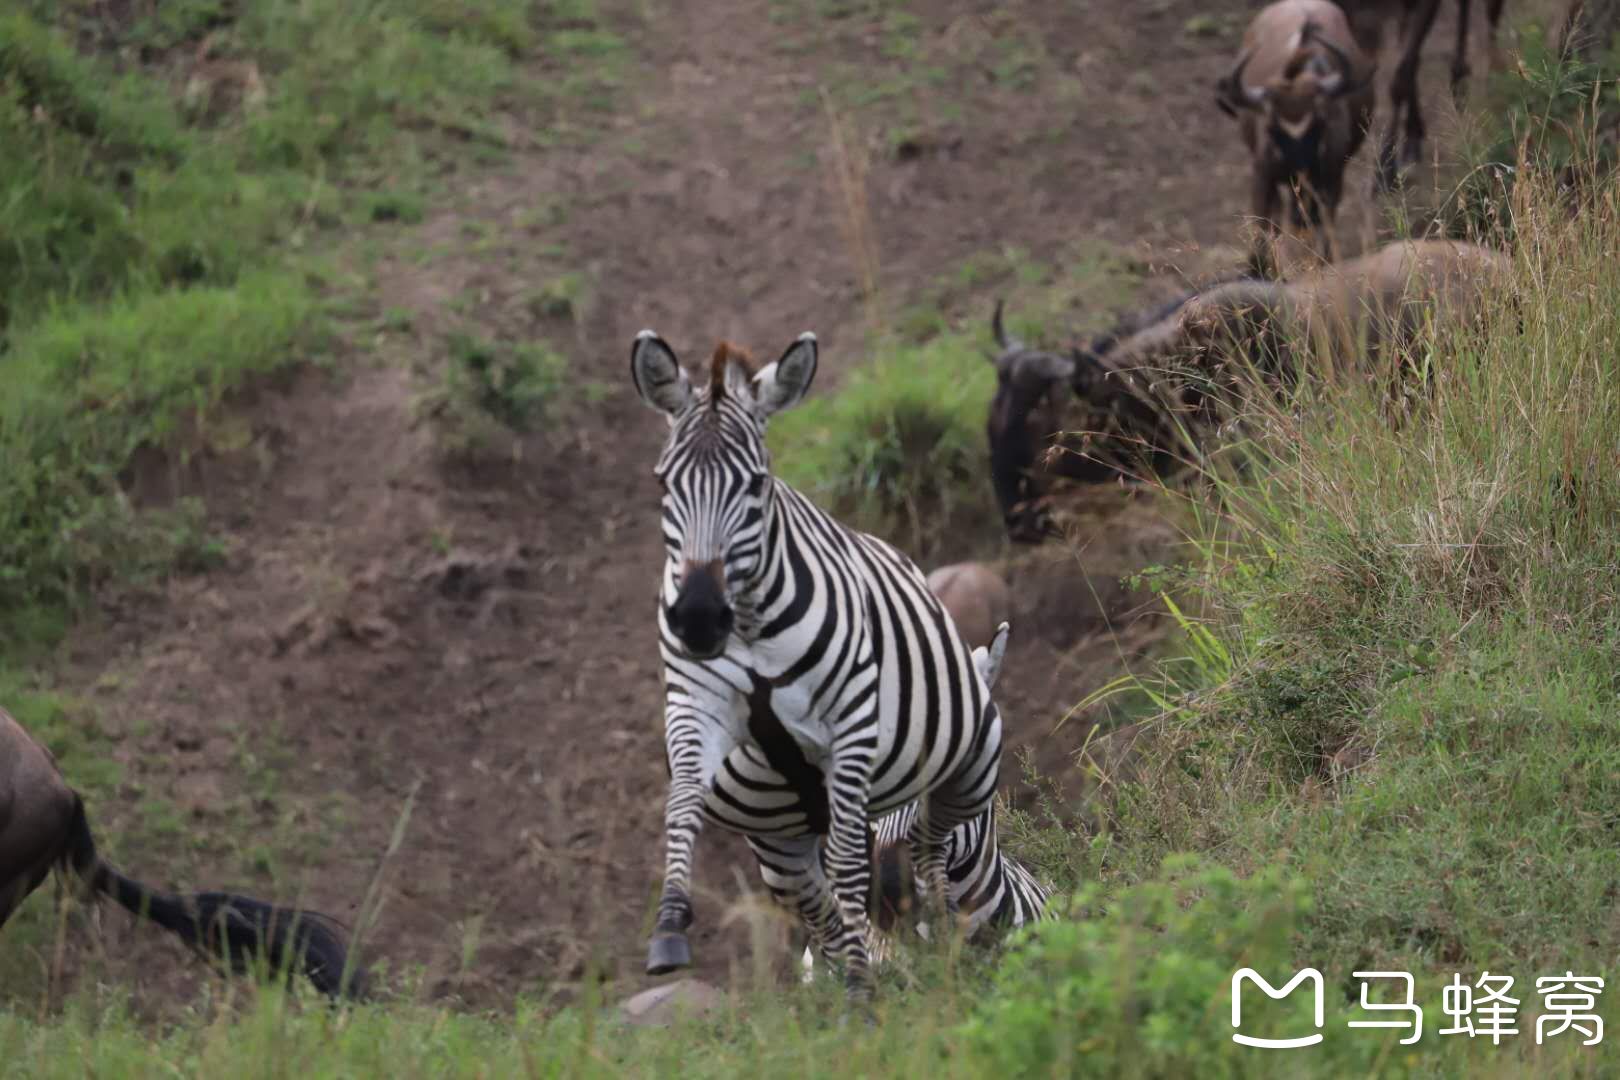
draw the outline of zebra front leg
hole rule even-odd
[[[869,937],[868,905],[872,881],[870,846],[870,821],[867,808],[872,763],[863,755],[846,754],[843,760],[835,763],[828,787],[830,826],[826,844],[826,863],[837,905],[838,922],[829,938],[827,952],[842,958],[848,995],[853,1004],[868,1005],[874,993]],[[862,750],[871,744],[863,741]]]
[[[656,924],[648,946],[647,974],[660,975],[691,966],[692,961],[691,947],[686,932],[693,918],[690,890],[691,865],[694,846],[703,824],[702,810],[705,797],[704,786],[694,781],[672,782],[666,803],[665,835],[666,839],[666,868]]]

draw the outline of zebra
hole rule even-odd
[[[962,916],[968,938],[985,924],[1016,928],[1045,916],[1049,893],[1025,866],[996,848],[987,813],[955,827],[948,843],[947,869],[952,898]],[[915,801],[872,824],[872,862],[877,881],[876,913],[878,925],[868,927],[868,950],[875,964],[884,963],[889,953],[888,941],[880,931],[887,930],[910,909],[914,897],[923,891],[922,883],[906,880],[908,868],[903,861],[905,839],[919,812],[920,802]],[[989,646],[973,648],[973,662],[987,688],[993,690],[1004,657],[1009,627],[1005,621],[1000,623]],[[813,980],[813,951],[807,942],[801,956],[802,982]],[[929,938],[928,924],[919,921],[916,929],[921,937]]]
[[[714,351],[706,378],[694,384],[665,340],[645,329],[632,344],[631,377],[642,400],[666,414],[670,432],[653,471],[660,484],[665,561],[657,616],[665,693],[666,797],[664,877],[646,970],[658,975],[691,965],[691,863],[696,839],[706,820],[745,835],[773,898],[796,912],[828,960],[841,962],[851,1003],[869,1004],[873,988],[867,941],[869,819],[922,798],[925,808],[906,831],[918,877],[948,912],[947,858],[955,827],[984,815],[985,843],[994,843],[993,803],[1001,756],[1001,719],[966,645],[915,565],[889,544],[846,527],[772,473],[763,434],[769,417],[802,401],[817,369],[816,335],[801,334],[776,361],[759,367],[747,353],[723,341]]]

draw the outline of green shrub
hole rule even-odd
[[[456,332],[448,340],[441,382],[420,402],[423,411],[436,418],[438,436],[450,456],[479,457],[515,448],[518,435],[538,430],[553,411],[564,388],[565,358],[541,343],[510,345]]]
[[[1093,886],[1067,904],[1069,917],[1036,925],[1008,954],[971,1019],[961,1028],[964,1041],[989,1075],[1216,1076],[1242,1074],[1259,1052],[1233,1044],[1227,990],[1235,971],[1251,966],[1275,984],[1295,971],[1290,939],[1297,919],[1308,910],[1308,887],[1271,870],[1243,881],[1224,868],[1176,858],[1166,863],[1163,876],[1106,898]],[[1277,1038],[1314,1030],[1309,994],[1301,993],[1272,1008],[1255,1008],[1242,1027],[1246,1034]]]
[[[966,335],[950,335],[922,345],[881,346],[882,358],[845,376],[835,394],[817,395],[773,422],[770,432],[776,470],[785,480],[865,529],[893,539],[914,556],[934,551],[949,534],[996,535],[1000,522],[990,503],[985,425],[996,378],[978,343]]]

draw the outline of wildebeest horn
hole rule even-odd
[[[1024,348],[1024,343],[1014,337],[1008,337],[1008,331],[1001,321],[1001,305],[1004,301],[996,300],[996,313],[990,317],[990,333],[996,335],[996,345],[1000,345],[1002,353],[1015,348]]]
[[[1253,57],[1254,49],[1250,47],[1241,55],[1235,67],[1218,86],[1217,103],[1223,110],[1235,116],[1234,107],[1256,110],[1263,105],[1270,94],[1269,88],[1250,89],[1243,84],[1243,74]]]
[[[1301,41],[1313,41],[1322,46],[1332,58],[1338,69],[1336,73],[1318,84],[1318,94],[1325,97],[1337,97],[1347,93],[1357,85],[1352,82],[1353,66],[1346,53],[1330,41],[1320,35],[1318,28],[1313,21],[1307,20],[1302,28]]]

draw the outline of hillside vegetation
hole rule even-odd
[[[918,943],[883,978],[874,1026],[847,1020],[837,986],[735,986],[730,1010],[665,1031],[623,1031],[603,1001],[519,1000],[509,1012],[484,1016],[404,998],[331,1011],[278,987],[231,984],[176,1024],[152,1027],[120,991],[88,988],[58,1008],[11,998],[0,1013],[0,1057],[8,1077],[194,1075],[255,1077],[593,1075],[1603,1076],[1620,1073],[1609,1048],[1620,987],[1597,997],[1606,1040],[1587,1048],[1573,1029],[1537,1042],[1537,979],[1566,973],[1611,978],[1620,946],[1620,308],[1620,183],[1593,169],[1572,201],[1566,160],[1543,164],[1530,152],[1502,171],[1474,225],[1512,242],[1513,280],[1478,325],[1425,334],[1412,353],[1431,385],[1391,407],[1381,378],[1302,382],[1299,401],[1253,411],[1253,438],[1184,498],[1193,559],[1154,577],[1184,622],[1180,657],[1119,685],[1133,712],[1150,711],[1147,762],[1095,829],[1042,814],[1013,814],[1013,844],[1062,887],[1061,918],[1019,934],[996,954]],[[304,251],[328,218],[391,216],[413,199],[339,197],[327,178],[386,159],[375,127],[449,124],[445,93],[495,94],[514,80],[505,56],[538,30],[492,0],[472,15],[424,2],[395,25],[382,5],[367,13],[368,47],[330,54],[344,35],[279,25],[281,5],[242,6],[264,20],[263,66],[288,73],[261,111],[212,128],[131,81],[119,83],[28,13],[0,16],[0,134],[29,153],[0,161],[0,227],[19,229],[20,270],[3,275],[0,431],[0,627],[15,650],[49,641],[90,586],[209,554],[198,511],[136,512],[115,481],[138,445],[182,446],[245,378],[307,355],[340,289]],[[910,323],[885,336],[890,359],[775,436],[801,449],[802,482],[900,532],[984,477],[976,454],[989,375],[965,331],[915,333]],[[1247,965],[1280,986],[1298,967],[1319,968],[1328,991],[1321,1046],[1272,1052],[1233,1044],[1229,979]],[[1510,974],[1518,1029],[1500,1041],[1445,1034],[1444,986]],[[1421,1040],[1400,1046],[1401,1031],[1352,1028],[1363,972],[1411,972],[1424,1016]],[[1314,1030],[1303,993],[1280,1004],[1245,1001],[1245,1032],[1280,1038]],[[198,30],[152,20],[130,28],[159,52]],[[459,77],[413,93],[409,76],[455,55]],[[335,2],[297,5],[301,19],[361,19]],[[18,693],[32,720],[51,732],[53,702]],[[920,453],[932,486],[892,487]],[[297,96],[299,72],[345,93]]]

